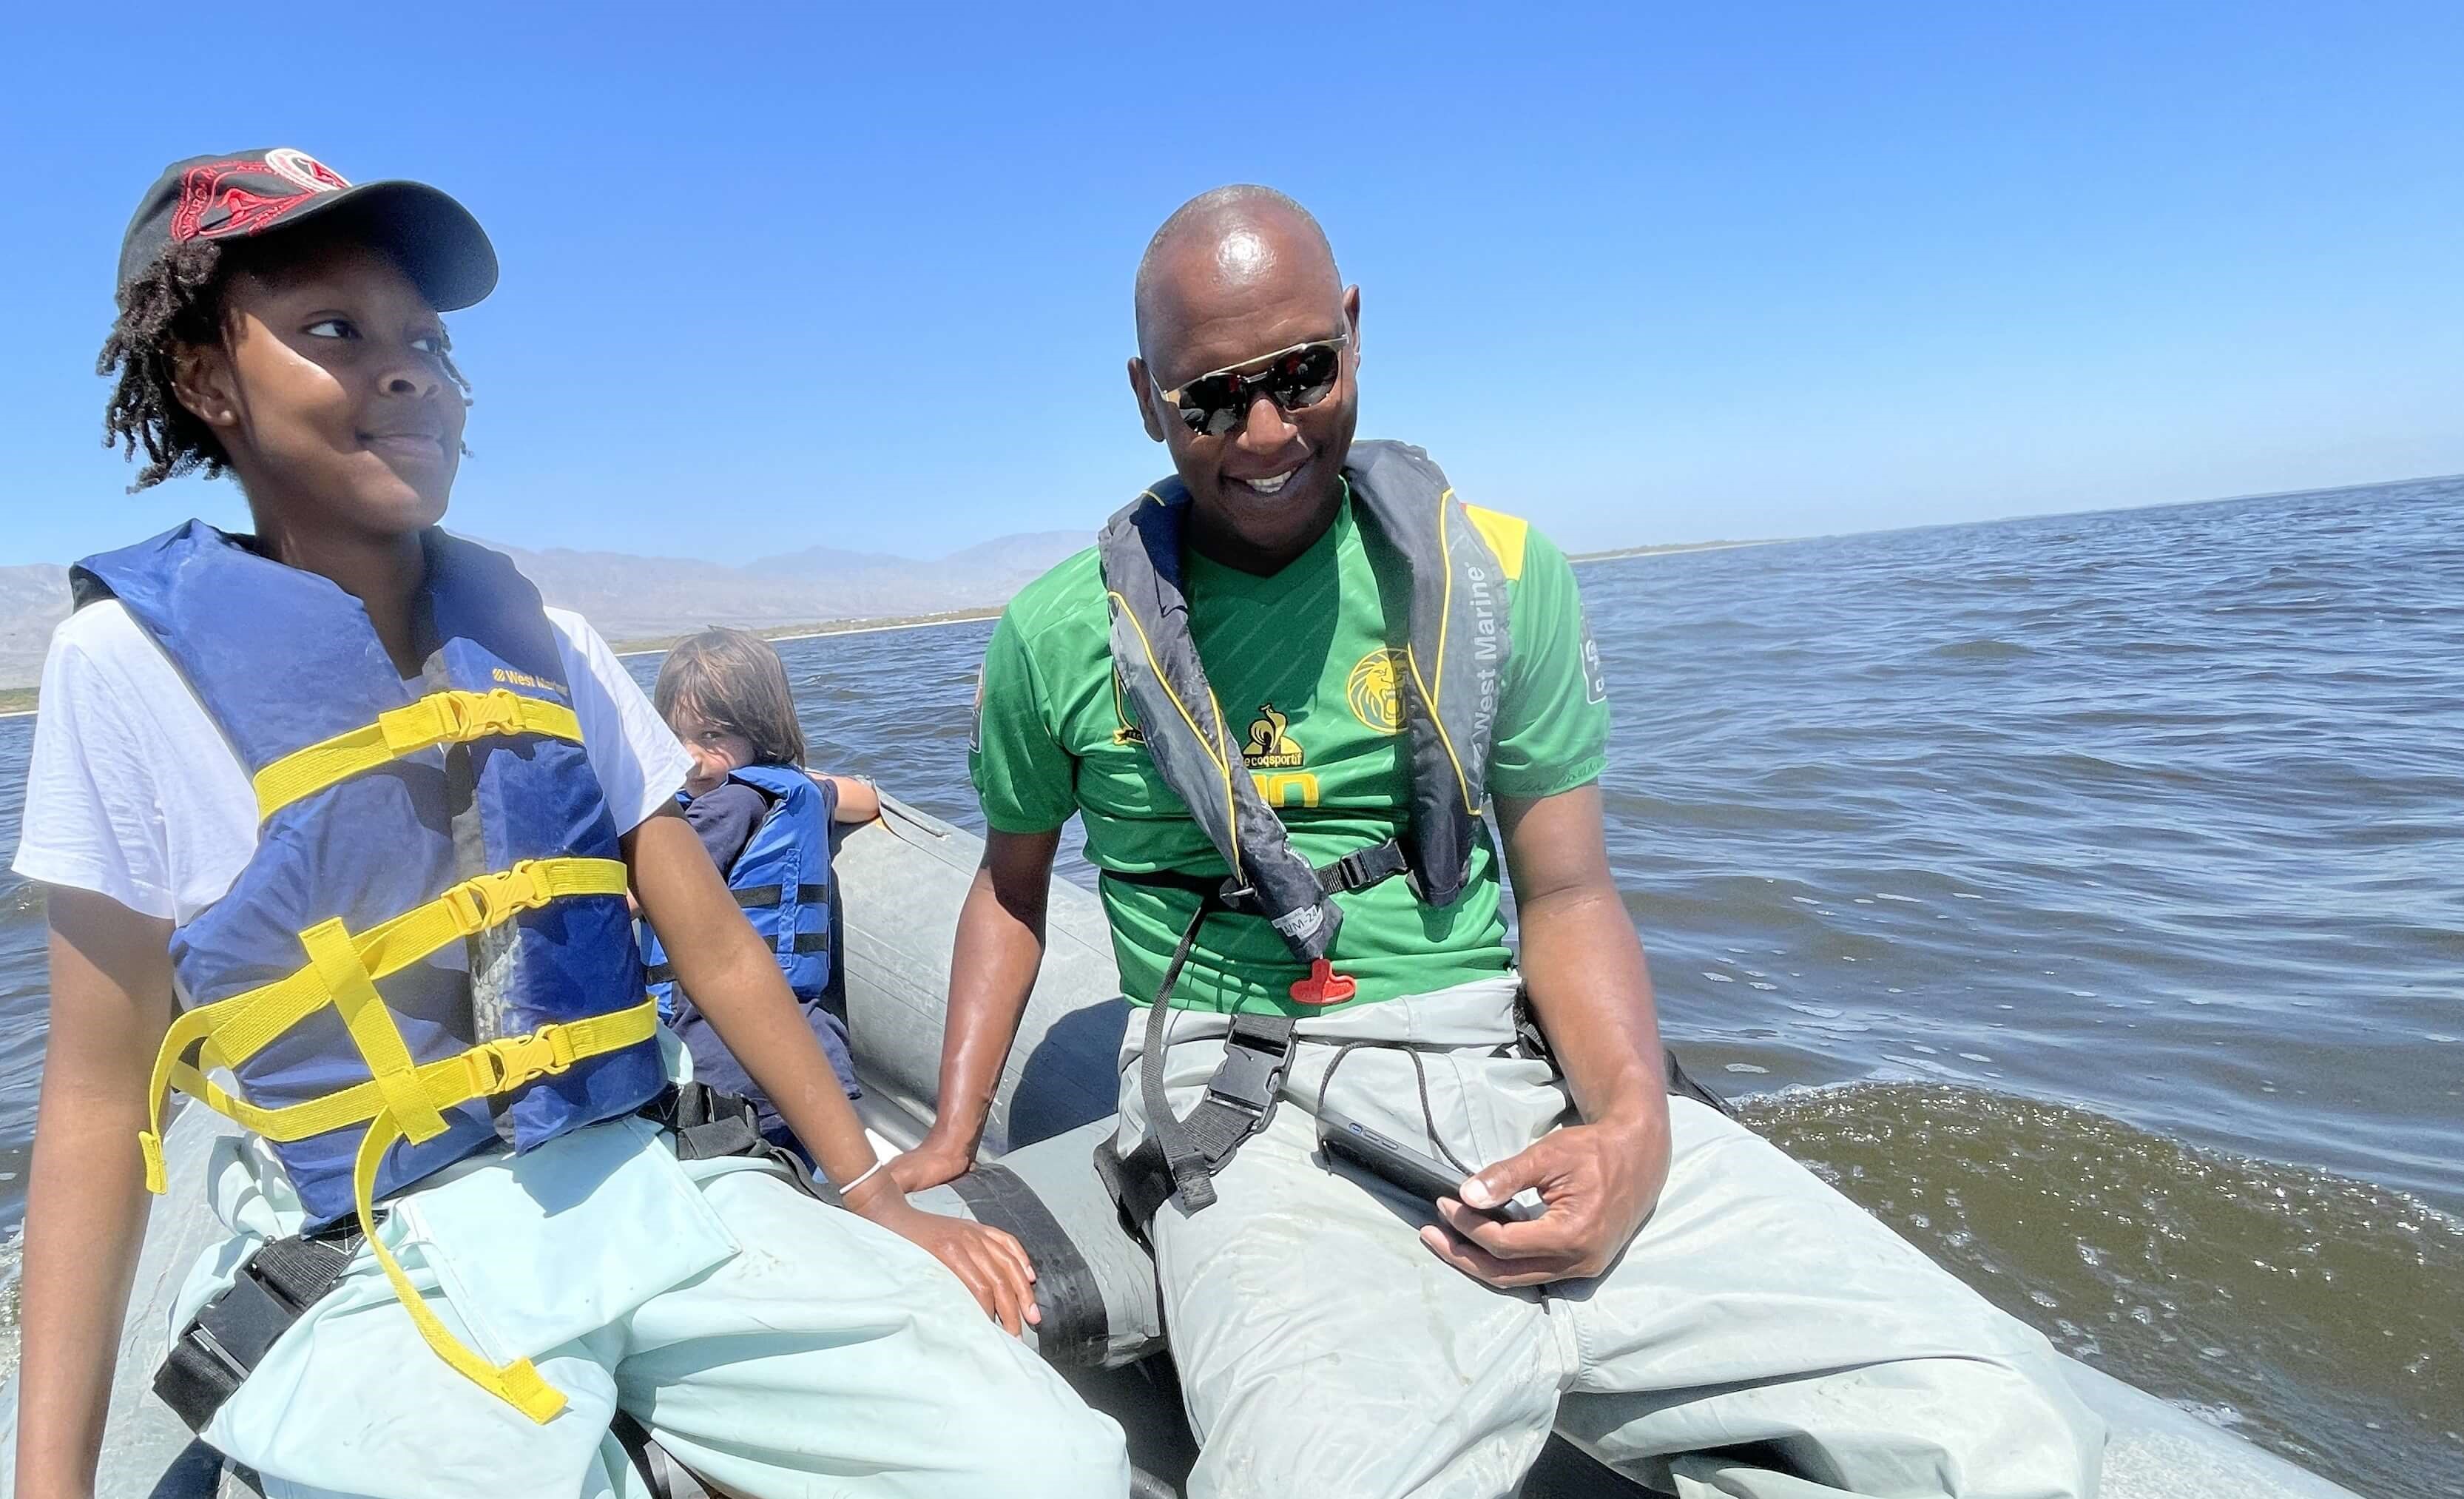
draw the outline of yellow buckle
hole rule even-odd
[[[476,698],[467,696],[454,698],[455,710],[454,737],[457,742],[466,742],[482,737],[514,735],[521,731],[521,698],[508,688],[498,687]]]
[[[536,877],[537,861],[525,860],[508,870],[481,876],[448,890],[439,898],[451,915],[458,931],[466,937],[477,935],[515,913],[543,907],[553,896]]]
[[[510,736],[521,732],[522,699],[508,688],[499,687],[483,694],[460,692],[432,695],[406,708],[380,715],[378,722],[388,751],[398,757],[438,744],[465,743],[493,735]]]
[[[564,1024],[551,1023],[525,1036],[500,1039],[466,1052],[474,1096],[494,1096],[541,1077],[561,1073],[573,1066],[577,1056],[569,1031]]]

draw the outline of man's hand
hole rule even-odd
[[[1669,1136],[1664,1063],[1643,955],[1606,862],[1598,787],[1588,785],[1536,800],[1496,799],[1522,931],[1521,969],[1534,1014],[1562,1067],[1569,1091],[1584,1123],[1559,1130],[1465,1180],[1463,1201],[1439,1203],[1441,1222],[1421,1233],[1432,1251],[1474,1277],[1497,1286],[1528,1286],[1600,1274],[1615,1261],[1649,1216],[1668,1175]],[[1527,1187],[1539,1191],[1547,1210],[1529,1223],[1499,1223],[1470,1209],[1497,1207]]]
[[[973,1151],[965,1145],[929,1135],[914,1149],[893,1157],[885,1169],[904,1192],[911,1193],[940,1185],[966,1174],[974,1165]]]
[[[1420,1237],[1438,1256],[1474,1278],[1498,1287],[1523,1287],[1600,1275],[1616,1261],[1649,1215],[1664,1179],[1667,1156],[1664,1124],[1648,1118],[1635,1123],[1578,1124],[1555,1131],[1519,1153],[1465,1179],[1461,1201],[1441,1200],[1437,1209],[1443,1223],[1425,1226]],[[1546,1211],[1529,1222],[1502,1222],[1474,1208],[1497,1208],[1527,1188],[1538,1190]],[[1659,1138],[1648,1137],[1659,1122]]]

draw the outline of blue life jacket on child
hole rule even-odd
[[[822,794],[803,771],[774,765],[750,765],[730,772],[729,778],[760,792],[770,806],[725,877],[754,930],[771,949],[797,999],[809,1006],[830,990],[833,969],[830,947],[831,907],[829,831]],[[655,933],[644,922],[641,939],[650,993],[657,999],[662,1018],[672,1021],[679,1015],[674,972]]]
[[[730,779],[754,788],[770,804],[766,812],[726,873],[739,907],[780,964],[799,1006],[849,1097],[860,1097],[846,1019],[843,980],[832,952],[834,920],[828,799],[801,770],[759,764],[732,772]],[[785,1148],[803,1151],[772,1103],[686,992],[680,990],[655,933],[643,922],[644,958],[662,1012],[691,1054],[695,1080],[752,1101],[763,1135]]]
[[[426,1307],[374,1232],[372,1202],[502,1141],[522,1153],[586,1125],[631,1113],[661,1092],[667,1077],[629,926],[618,831],[583,745],[556,638],[536,590],[503,556],[429,529],[421,609],[426,678],[406,686],[359,602],[326,578],[278,563],[200,521],[83,562],[71,571],[78,605],[114,597],[176,667],[251,774],[261,814],[257,848],[227,893],[174,930],[169,949],[182,1006],[156,1063],[143,1149],[149,1188],[162,1192],[161,1111],[166,1086],[187,1092],[271,1141],[314,1229],[354,1213],[422,1334],[454,1367],[543,1422],[564,1403],[525,1361],[494,1368],[453,1337]],[[231,1092],[208,1077],[221,1069],[237,1079]]]

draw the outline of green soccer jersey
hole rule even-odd
[[[1383,612],[1378,568],[1399,584],[1401,562],[1370,550],[1347,502],[1324,538],[1272,577],[1260,578],[1189,553],[1185,580],[1194,639],[1227,723],[1246,727],[1242,748],[1256,785],[1286,825],[1295,853],[1317,866],[1405,834],[1410,802],[1408,743],[1397,712],[1395,640]],[[987,648],[970,770],[990,827],[1007,832],[1046,832],[1082,814],[1089,859],[1105,871],[1224,876],[1224,862],[1149,760],[1110,661],[1110,611],[1095,550],[1068,559],[1022,592],[1005,610]],[[1507,579],[1511,643],[1486,788],[1495,795],[1537,799],[1595,781],[1605,762],[1608,705],[1569,563],[1556,548],[1514,518],[1474,508],[1473,518],[1499,555]],[[1357,982],[1356,1003],[1430,991],[1502,972],[1510,964],[1500,910],[1496,847],[1484,822],[1464,894],[1443,911],[1422,906],[1402,878],[1337,897],[1346,916],[1330,959]],[[1206,921],[1172,999],[1177,1007],[1309,1014],[1287,991],[1306,971],[1263,918],[1218,913]],[[1104,879],[1101,889],[1125,988],[1134,1002],[1150,999],[1199,899],[1193,892]]]

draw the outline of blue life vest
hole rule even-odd
[[[755,932],[770,949],[847,1095],[861,1097],[845,1013],[844,985],[832,953],[834,916],[827,801],[805,774],[785,766],[756,765],[734,770],[729,778],[760,792],[769,806],[725,876]],[[695,1080],[751,1100],[765,1136],[801,1151],[773,1104],[687,995],[679,989],[657,936],[645,921],[641,937],[650,987],[661,1012],[692,1054]]]
[[[359,602],[324,577],[282,565],[199,521],[141,544],[85,560],[71,572],[78,605],[115,597],[178,669],[252,776],[261,814],[258,846],[227,893],[174,931],[169,949],[182,1004],[157,1065],[144,1147],[149,1186],[162,1191],[160,1106],[168,1084],[269,1138],[314,1228],[358,1212],[371,1229],[370,1203],[500,1140],[519,1152],[650,1102],[667,1082],[628,918],[617,829],[583,745],[557,641],[535,589],[503,556],[430,529],[420,611],[426,679],[406,686]],[[495,1369],[445,1332],[379,1243],[377,1254],[425,1336],[453,1366],[543,1422],[563,1402],[524,1362]],[[235,1092],[208,1079],[220,1069],[237,1078]]]
[[[834,968],[830,950],[831,908],[829,832],[821,793],[803,771],[775,765],[751,765],[732,771],[727,778],[759,791],[770,805],[725,877],[753,928],[773,952],[795,996],[809,1005],[830,990]],[[678,1013],[675,975],[654,932],[642,923],[642,946],[650,992],[658,1001],[662,1018],[673,1021]]]

